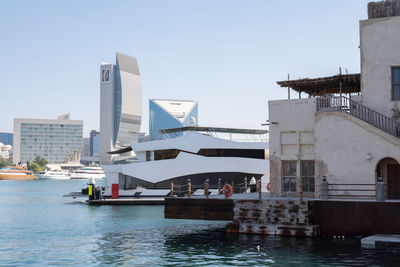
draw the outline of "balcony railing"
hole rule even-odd
[[[400,137],[400,122],[397,121],[370,108],[348,98],[343,96],[334,96],[330,97],[323,97],[317,98],[317,112],[328,112],[341,111],[345,112],[378,128],[387,133],[396,137]]]

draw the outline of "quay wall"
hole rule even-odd
[[[367,236],[375,234],[400,234],[400,202],[396,201],[391,202],[389,201],[382,202],[370,201],[353,201],[311,200],[309,204],[312,223],[320,226],[320,232],[322,235],[331,236],[337,235],[344,236]]]
[[[311,219],[307,201],[284,199],[268,199],[266,200],[236,200],[234,203],[234,210],[233,223],[228,225],[228,232],[235,232],[253,234],[267,234],[276,235],[299,236],[319,236],[319,226],[311,224]]]
[[[376,234],[400,234],[400,201],[386,201],[382,202],[359,200],[307,200],[276,198],[257,200],[232,199],[178,198],[166,198],[165,203],[165,218],[177,219],[217,220],[230,221],[227,231],[242,233],[305,236],[314,236],[318,235],[331,236],[366,236]]]
[[[165,203],[164,216],[168,219],[184,219],[207,220],[218,220],[233,221],[233,210],[234,204],[232,199],[216,199],[194,198],[166,198]]]

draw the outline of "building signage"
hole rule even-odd
[[[104,82],[109,82],[110,80],[110,69],[104,69],[102,70],[101,81]]]

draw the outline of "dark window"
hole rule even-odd
[[[392,100],[400,100],[400,67],[392,67]]]
[[[283,191],[294,192],[296,192],[296,161],[282,161],[282,165],[283,183]]]
[[[315,162],[313,161],[301,161],[301,173],[303,189],[303,192],[315,192]]]
[[[259,149],[200,149],[200,150],[197,154],[202,156],[211,157],[237,157],[250,158],[261,159],[265,159],[265,150]]]

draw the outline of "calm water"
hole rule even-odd
[[[288,238],[265,236],[226,234],[224,223],[198,221],[168,220],[163,219],[163,206],[106,206],[92,207],[61,196],[66,193],[80,189],[86,182],[81,180],[67,181],[38,180],[36,181],[0,181],[0,265],[13,266],[27,265],[32,266],[54,265],[95,266],[120,265],[133,266],[225,266],[383,266],[400,266],[400,249],[362,249],[358,239],[335,240],[329,239]]]

